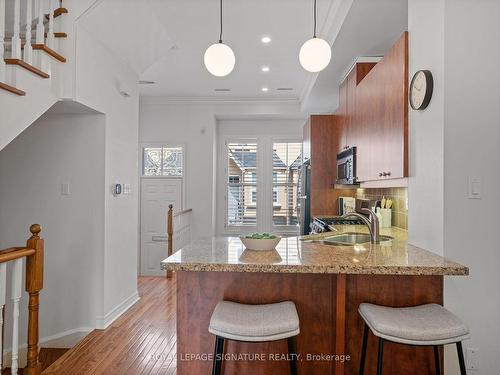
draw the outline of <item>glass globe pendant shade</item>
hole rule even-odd
[[[310,72],[318,72],[322,70],[327,67],[331,59],[332,54],[330,45],[324,40],[320,38],[314,37],[305,42],[302,46],[299,53],[299,59],[300,63],[304,69]]]
[[[235,65],[235,57],[234,53],[231,48],[223,43],[222,42],[213,44],[209,47],[207,49],[204,55],[204,63],[208,71],[213,75],[218,77],[222,77],[228,75],[233,69]]]

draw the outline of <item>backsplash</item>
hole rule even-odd
[[[382,199],[383,195],[393,201],[392,214],[392,225],[407,230],[408,228],[408,210],[407,203],[408,201],[407,188],[368,188],[364,189],[357,189],[356,194],[356,198],[377,199]]]

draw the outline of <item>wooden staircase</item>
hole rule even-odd
[[[16,87],[15,79],[8,80],[7,67],[17,67],[34,74],[43,79],[50,79],[50,60],[65,64],[66,60],[57,50],[55,41],[67,38],[67,33],[59,30],[55,31],[55,19],[68,14],[68,9],[64,8],[60,0],[57,8],[53,9],[53,0],[48,1],[49,6],[48,13],[44,12],[42,0],[36,1],[37,8],[34,13],[39,16],[33,18],[32,0],[15,0],[14,15],[6,14],[5,0],[0,0],[0,90],[4,90],[15,95],[26,96],[26,88]],[[20,1],[26,2],[25,8],[26,12],[26,23],[21,26],[20,13]],[[5,31],[6,17],[14,17],[14,30],[10,32]],[[32,29],[36,35],[34,39]],[[21,30],[25,31],[22,37]]]

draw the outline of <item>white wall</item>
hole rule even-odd
[[[480,348],[480,365],[478,371],[469,374],[490,375],[499,373],[500,363],[498,339],[500,335],[500,229],[500,148],[500,23],[500,2],[491,0],[468,1],[464,0],[447,0],[445,8],[445,105],[444,158],[444,255],[470,267],[470,276],[466,278],[447,278],[445,284],[445,304],[461,316],[470,327],[473,337],[464,344],[468,348]],[[483,184],[482,199],[468,199],[467,184],[468,177],[481,177]]]
[[[183,144],[186,148],[185,176],[186,190],[185,204],[187,208],[193,208],[193,222],[192,233],[194,238],[213,235],[216,231],[216,186],[216,171],[217,119],[266,118],[270,119],[285,118],[293,120],[302,117],[299,106],[297,102],[200,102],[192,102],[170,101],[164,98],[142,98],[140,109],[140,133],[139,137],[141,143],[155,142],[163,142],[173,144]]]
[[[432,72],[434,80],[434,90],[432,100],[425,111],[415,111],[410,109],[409,116],[410,140],[410,177],[408,183],[408,217],[409,241],[415,245],[442,254],[443,250],[443,172],[444,88],[444,0],[408,0],[408,20],[410,60],[410,79],[417,70],[427,69]]]
[[[461,317],[470,327],[472,337],[463,344],[465,348],[479,348],[479,370],[469,373],[489,375],[497,374],[500,363],[497,340],[500,335],[499,313],[500,309],[500,274],[499,229],[500,153],[498,146],[500,139],[500,46],[500,2],[492,0],[469,1],[465,0],[409,0],[410,64],[412,73],[418,69],[430,69],[434,75],[435,87],[431,104],[424,112],[410,111],[412,177],[409,183],[409,234],[411,242],[452,259],[470,267],[470,277],[445,277],[445,305]],[[479,177],[483,183],[482,199],[468,199],[468,177]],[[453,347],[446,347],[446,374],[458,374],[456,351]]]
[[[213,157],[215,133],[215,117],[211,106],[183,104],[173,105],[153,105],[141,103],[140,118],[140,143],[157,142],[164,142],[170,144],[185,145],[185,188],[186,196],[184,197],[185,208],[193,208],[192,234],[194,238],[213,235],[213,175],[215,166]]]
[[[103,265],[102,295],[99,299],[97,327],[104,327],[138,298],[137,291],[138,207],[138,179],[137,175],[138,165],[137,147],[138,141],[138,118],[139,104],[137,86],[138,77],[135,73],[117,59],[82,28],[77,28],[76,45],[75,100],[106,115],[105,138],[105,180],[101,187],[104,191],[105,219],[105,239]],[[131,194],[114,197],[112,193],[112,185],[117,182],[131,184]],[[121,86],[128,87],[130,97],[123,97],[117,89]]]
[[[42,224],[42,236],[45,240],[44,288],[41,293],[40,320],[40,335],[42,339],[74,330],[87,331],[94,326],[96,313],[97,291],[101,288],[99,284],[104,240],[104,192],[102,188],[104,181],[104,115],[44,115],[22,133],[0,153],[0,248],[24,245],[29,235],[29,225],[36,222]],[[26,298],[24,294],[21,312],[21,322],[25,321],[27,315]],[[64,182],[70,184],[70,195],[61,195],[61,186]],[[21,343],[26,341],[26,325],[21,323]],[[11,334],[7,333],[5,337],[10,338]]]

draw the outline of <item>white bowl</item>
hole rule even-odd
[[[244,237],[240,237],[240,239],[247,249],[251,250],[264,251],[269,251],[275,249],[275,248],[279,242],[280,242],[281,238],[280,236],[276,236],[276,238],[272,239],[253,239]]]

